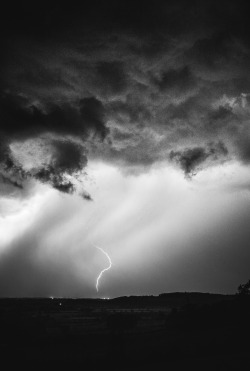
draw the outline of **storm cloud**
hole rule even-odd
[[[31,103],[27,98],[5,94],[2,98],[0,103],[1,131],[0,162],[2,173],[2,179],[8,180],[9,184],[20,186],[23,179],[32,178],[51,185],[60,191],[67,193],[73,193],[75,187],[71,180],[67,180],[67,174],[72,176],[86,167],[87,163],[86,151],[84,147],[84,142],[91,136],[104,140],[108,130],[105,125],[105,113],[102,103],[93,97],[81,99],[77,104],[50,104],[42,107]],[[35,139],[41,137],[45,143],[49,143],[49,149],[51,157],[49,161],[42,160],[40,166],[32,168],[27,171],[24,167],[11,151],[10,144],[17,142],[24,142],[29,139]],[[17,180],[12,180],[13,176]]]
[[[204,166],[204,164],[208,159],[213,162],[220,160],[228,154],[228,150],[227,149],[222,142],[218,142],[220,143],[212,144],[208,145],[207,148],[197,147],[186,149],[182,151],[170,151],[170,160],[175,161],[181,168],[184,172],[186,176],[190,178],[195,175],[199,168],[200,167]]]
[[[41,9],[39,15],[29,7],[23,6],[17,14],[6,7],[3,19],[3,46],[1,108],[1,134],[8,146],[14,140],[23,141],[31,137],[51,135],[56,139],[67,136],[72,143],[81,141],[85,152],[91,158],[100,158],[129,167],[151,165],[156,162],[166,161],[185,147],[190,155],[195,147],[205,147],[208,142],[221,141],[228,149],[229,156],[242,157],[241,141],[236,139],[248,134],[249,101],[241,98],[250,91],[250,81],[248,77],[248,64],[250,60],[250,41],[246,1],[201,2],[191,1],[188,5],[183,1],[158,1],[153,5],[147,5],[142,2],[117,4],[111,0],[104,4],[97,3],[84,7],[64,6]],[[208,156],[204,153],[197,157]],[[182,168],[183,161],[179,161]]]

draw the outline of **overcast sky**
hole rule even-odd
[[[248,1],[163,1],[96,1],[80,6],[71,2],[66,5],[43,2],[2,8],[0,19],[1,64],[0,75],[0,296],[34,296],[111,297],[125,295],[156,294],[172,291],[193,291],[235,293],[239,284],[250,278],[250,57],[250,31]],[[112,268],[104,273],[96,293],[96,278],[109,264],[107,258],[95,245],[105,250],[112,260]]]

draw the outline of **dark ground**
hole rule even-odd
[[[250,370],[250,300],[248,296],[192,293],[174,293],[157,296],[137,297],[125,297],[108,300],[80,299],[0,299],[0,351],[2,361],[8,363],[8,368],[25,366],[26,369],[59,369],[66,366],[67,369],[98,370],[102,369],[119,370]]]

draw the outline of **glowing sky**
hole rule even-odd
[[[217,166],[201,173],[192,181],[185,179],[180,171],[168,166],[159,166],[146,173],[135,175],[123,174],[118,168],[102,163],[89,163],[89,179],[88,189],[94,198],[93,202],[82,202],[79,196],[62,195],[46,186],[36,186],[31,196],[25,200],[6,198],[2,206],[1,229],[1,239],[0,288],[3,295],[89,296],[96,297],[95,281],[98,274],[107,264],[106,258],[93,248],[92,241],[106,249],[112,258],[113,268],[103,276],[100,295],[109,297],[124,294],[146,294],[177,290],[197,290],[230,292],[235,290],[235,281],[244,279],[248,272],[248,249],[250,201],[249,191],[242,189],[240,179],[250,181],[250,174],[236,163],[231,163],[226,166]],[[235,183],[236,176],[240,183]]]
[[[247,1],[165,1],[161,0],[147,5],[142,2],[93,2],[85,7],[63,6],[40,7],[38,12],[24,5],[14,9],[4,9],[1,16],[1,44],[4,57],[1,63],[0,84],[0,296],[55,296],[112,297],[122,295],[157,294],[170,291],[188,291],[235,292],[239,284],[249,279],[250,157],[250,36]],[[94,245],[102,247],[112,259],[112,268],[104,273],[96,293],[96,278],[107,265],[107,259]]]

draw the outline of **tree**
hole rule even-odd
[[[247,283],[239,285],[238,290],[238,294],[241,295],[249,295],[250,293],[250,280],[248,280]]]

